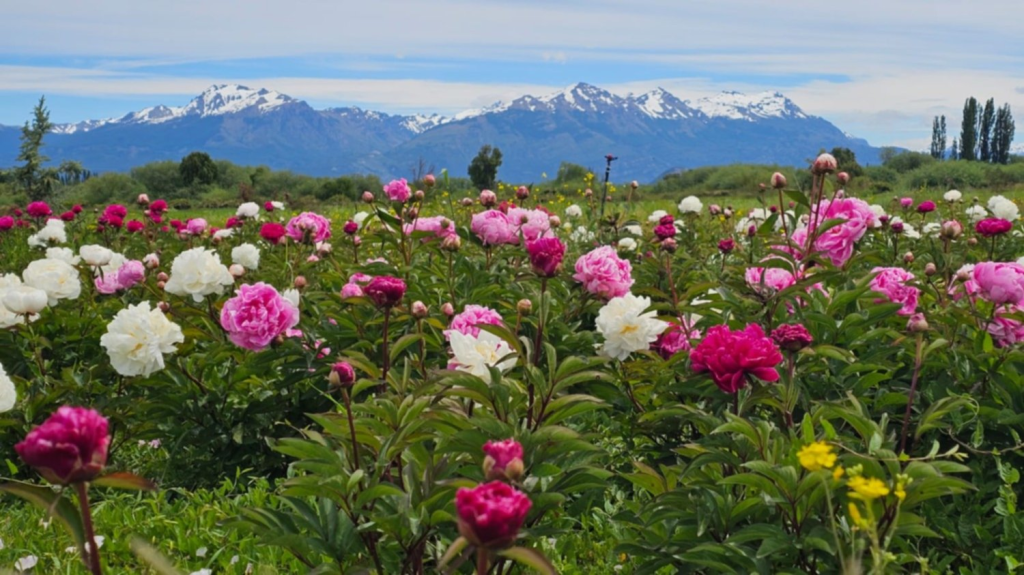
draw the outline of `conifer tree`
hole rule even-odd
[[[991,98],[986,101],[981,118],[979,136],[979,160],[986,162],[993,162],[992,145],[993,130],[996,114],[994,100],[995,99]]]
[[[977,143],[978,105],[977,101],[974,97],[970,97],[965,102],[963,113],[960,140],[960,149],[959,158],[964,160],[973,161],[977,159],[976,149]]]

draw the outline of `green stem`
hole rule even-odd
[[[99,549],[96,543],[88,496],[88,484],[84,482],[75,484],[85,533],[85,547],[83,560],[89,568],[92,575],[102,575],[102,572]]]

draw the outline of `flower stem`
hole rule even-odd
[[[384,327],[382,350],[383,354],[382,361],[382,382],[380,390],[382,393],[386,390],[388,373],[390,369],[389,342],[389,329],[391,309],[389,306],[384,309]]]
[[[911,387],[909,392],[901,434],[900,449],[901,454],[906,452],[906,444],[909,428],[912,406],[918,381],[922,360],[923,335],[918,334],[916,347],[914,371],[912,377]]]
[[[482,547],[478,547],[477,550],[476,575],[486,575],[488,570],[489,565],[488,554],[486,549]]]
[[[354,423],[353,414],[351,408],[351,399],[348,390],[342,390],[343,399],[345,404],[350,433],[352,445],[353,457],[353,471],[360,469],[358,445]]]
[[[76,489],[85,532],[85,538],[83,562],[85,562],[89,568],[92,575],[102,575],[102,571],[100,557],[100,553],[95,539],[95,535],[88,498],[88,485],[84,482],[75,484]]]

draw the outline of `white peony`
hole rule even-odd
[[[678,205],[678,210],[682,213],[701,213],[703,206],[699,198],[691,195],[684,198]]]
[[[181,328],[170,320],[158,309],[151,309],[149,302],[144,302],[120,310],[107,327],[107,331],[100,339],[100,344],[106,349],[113,368],[120,374],[126,376],[142,375],[147,376],[164,368],[164,355],[176,352],[176,344],[185,342]]]
[[[596,237],[595,233],[582,226],[579,226],[574,229],[570,235],[570,240],[580,243],[592,242]]]
[[[113,251],[103,246],[94,245],[84,245],[79,250],[79,254],[81,258],[87,265],[94,266],[103,266],[109,264],[114,254]]]
[[[925,224],[922,228],[921,232],[927,237],[935,239],[940,237],[941,231],[941,224],[936,222],[930,222]]]
[[[623,227],[622,229],[626,232],[632,235],[637,236],[643,236],[643,230],[641,226],[635,224],[631,224]]]
[[[582,216],[582,209],[578,205],[574,204],[567,207],[565,211],[566,216],[572,218],[576,218]]]
[[[990,198],[987,205],[994,217],[1014,221],[1019,217],[1019,209],[1013,201],[1007,199],[1000,195]]]
[[[501,361],[504,357],[509,355],[512,351],[508,344],[498,336],[489,332],[481,330],[476,337],[453,330],[449,333],[452,351],[457,370],[464,371],[490,382],[491,378],[489,368],[493,366],[503,371],[514,367],[517,359],[513,357]]]
[[[637,250],[638,244],[636,240],[630,237],[624,237],[619,240],[617,245],[619,250],[622,251],[631,252]]]
[[[282,210],[286,207],[285,206],[282,202],[278,201],[271,201],[271,203],[272,207],[276,210]]]
[[[662,217],[669,214],[664,210],[656,210],[648,216],[648,221],[654,223],[658,223]]]
[[[657,319],[654,311],[644,312],[651,306],[651,298],[641,297],[628,293],[623,296],[611,299],[599,312],[595,324],[605,341],[600,351],[602,355],[615,359],[624,360],[633,352],[649,349],[651,343],[655,342],[658,336],[668,327],[668,323]]]
[[[48,300],[48,296],[46,292],[40,289],[26,285],[18,285],[5,291],[3,298],[3,306],[12,313],[22,315],[33,314],[37,314],[47,307]]]
[[[234,286],[234,280],[227,268],[221,262],[219,255],[214,251],[198,247],[183,252],[176,257],[172,264],[170,276],[165,286],[165,291],[172,294],[182,296],[191,295],[196,303],[201,302],[207,295],[224,293],[226,286]]]
[[[57,219],[52,219],[47,221],[44,227],[38,232],[28,238],[28,243],[30,247],[46,247],[52,244],[59,243],[65,243],[67,240],[64,221]]]
[[[79,264],[80,258],[76,255],[74,251],[69,248],[59,247],[51,247],[46,250],[46,258],[51,259],[55,259],[63,261],[70,265],[75,266]]]
[[[283,291],[281,295],[285,299],[292,303],[297,309],[300,305],[301,297],[300,293],[297,289],[291,288]]]
[[[878,204],[873,204],[869,206],[875,216],[873,228],[878,228],[882,227],[881,216],[886,215],[885,208]]]
[[[22,279],[26,285],[37,288],[46,292],[51,306],[56,305],[61,299],[77,299],[81,292],[81,283],[78,270],[64,261],[48,258],[30,262],[22,273]]]
[[[259,205],[254,202],[245,202],[238,206],[236,212],[236,216],[240,218],[257,218],[260,211]]]
[[[38,557],[33,555],[28,555],[18,559],[14,565],[15,570],[19,572],[26,572],[34,568],[38,563]]]
[[[357,213],[352,217],[352,221],[356,223],[359,227],[361,229],[365,220],[369,217],[369,213],[362,211]]]
[[[959,202],[962,198],[962,193],[955,189],[951,189],[944,194],[943,197],[947,202]]]
[[[7,374],[2,365],[0,365],[0,413],[10,411],[14,406],[17,400],[17,393],[13,382]]]
[[[6,329],[24,322],[24,316],[13,312],[3,305],[3,298],[9,289],[22,285],[20,277],[12,273],[0,275],[0,329]]]
[[[234,229],[230,228],[223,228],[225,229],[220,229],[215,232],[212,237],[215,240],[222,240],[234,236]]]
[[[988,216],[987,210],[983,207],[979,205],[972,205],[965,210],[965,213],[969,218],[972,223],[976,223],[984,219]]]
[[[232,249],[231,255],[233,263],[237,263],[250,270],[257,270],[260,259],[260,252],[257,247],[249,243],[244,243]]]

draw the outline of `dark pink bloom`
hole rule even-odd
[[[31,431],[24,440],[14,447],[25,462],[34,468],[49,482],[62,485],[91,481],[101,473],[106,463],[109,442],[108,421],[96,411],[80,407],[62,406],[42,424]]]
[[[359,228],[359,224],[354,221],[350,221],[346,222],[343,228],[343,232],[348,235],[354,235],[358,232]]]
[[[930,213],[936,209],[936,205],[933,201],[927,200],[920,203],[917,207],[917,211],[920,213]]]
[[[1012,222],[1004,219],[996,218],[987,218],[976,223],[975,231],[985,237],[991,237],[1004,234],[1010,231],[1013,226]]]
[[[907,284],[915,278],[914,274],[897,267],[877,267],[871,271],[876,274],[870,283],[871,290],[884,294],[889,302],[902,304],[902,308],[896,313],[906,316],[912,315],[916,310],[920,289]],[[880,303],[886,301],[879,299],[875,303]]]
[[[393,307],[401,302],[405,294],[407,287],[404,281],[399,278],[391,276],[376,276],[366,285],[363,291],[378,307],[387,308]]]
[[[127,222],[126,227],[127,231],[131,233],[136,233],[140,232],[144,229],[144,225],[141,221],[135,220],[131,220]]]
[[[753,376],[768,382],[773,382],[779,380],[779,373],[775,368],[783,359],[779,350],[770,338],[766,337],[761,327],[756,324],[750,324],[743,330],[731,331],[726,325],[720,325],[710,328],[706,336],[691,353],[692,369],[697,372],[709,372],[717,386],[726,393],[736,393],[747,384],[748,376]]]
[[[663,240],[674,237],[678,231],[672,222],[667,224],[660,224],[654,228],[654,234],[661,240]]]
[[[576,261],[574,279],[582,284],[589,293],[608,299],[621,296],[628,293],[635,280],[631,277],[632,268],[631,264],[618,256],[615,249],[609,246],[601,246],[583,255]]]
[[[149,209],[151,212],[159,214],[168,210],[168,206],[167,201],[160,199],[154,201],[149,204]]]
[[[523,459],[524,453],[522,445],[512,438],[500,441],[488,441],[484,444],[482,449],[486,457],[483,466],[485,474],[489,480],[498,479],[516,480],[523,474]]]
[[[731,238],[727,238],[722,240],[718,243],[718,249],[723,253],[730,253],[735,247],[735,241]]]
[[[331,381],[336,385],[346,387],[350,386],[355,382],[356,376],[354,369],[350,363],[344,361],[333,363],[331,370]]]
[[[286,230],[284,226],[278,223],[271,222],[263,224],[260,230],[260,236],[265,240],[273,244],[278,244],[286,234]]]
[[[45,218],[51,215],[52,211],[46,202],[39,201],[28,203],[26,211],[29,216],[33,218],[40,219]]]
[[[470,489],[461,487],[456,493],[456,507],[458,515],[458,527],[460,534],[473,545],[489,549],[498,549],[510,546],[514,541],[532,505],[528,497],[502,481],[493,481]]]
[[[535,240],[527,243],[527,249],[532,266],[534,270],[539,276],[548,278],[556,276],[561,268],[566,248],[566,246],[557,237],[550,237]]]
[[[60,219],[66,222],[74,221],[75,217],[75,213],[71,211],[66,211],[60,215]]]
[[[464,311],[456,315],[452,319],[448,329],[444,332],[446,339],[450,337],[450,332],[455,331],[475,337],[479,336],[480,330],[479,325],[483,324],[494,325],[503,325],[503,318],[498,312],[488,307],[473,304],[469,304],[464,307]]]
[[[71,211],[76,214],[76,215],[81,213],[83,211],[83,207],[80,205],[78,205],[77,204],[73,206]]]
[[[269,212],[273,212],[275,208],[272,202],[270,201],[266,201],[263,206],[265,211]]]
[[[286,227],[287,234],[296,241],[306,243],[317,243],[325,241],[331,237],[331,228],[330,221],[323,216],[312,212],[303,212],[289,221]]]
[[[807,347],[813,342],[813,338],[806,328],[801,324],[782,324],[771,332],[771,336],[773,340],[780,348],[791,352],[795,352]]]
[[[699,339],[701,334],[698,330],[690,330],[684,325],[676,323],[670,323],[668,328],[660,334],[655,342],[651,344],[651,349],[659,354],[663,359],[667,360],[677,353],[682,352],[688,352],[692,350],[692,345],[691,340]]]
[[[15,226],[15,221],[13,217],[9,216],[0,217],[0,231],[7,231],[11,229]]]
[[[262,282],[251,285],[242,285],[237,291],[236,296],[225,302],[220,318],[221,326],[228,332],[230,340],[238,346],[254,351],[262,351],[276,338],[295,326],[299,321],[299,310],[292,302],[281,296],[275,288]]]
[[[234,228],[238,228],[243,227],[244,223],[241,219],[236,216],[228,217],[225,223],[225,228],[229,229]]]

